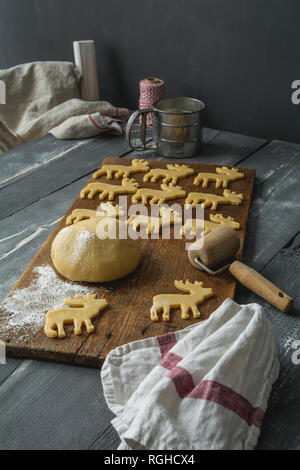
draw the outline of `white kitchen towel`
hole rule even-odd
[[[49,132],[59,139],[77,139],[90,137],[98,134],[109,132],[116,134],[122,134],[120,122],[127,119],[129,113],[127,109],[114,107],[109,103],[104,101],[88,102],[80,99],[80,73],[72,63],[55,61],[51,62],[36,62],[20,65],[4,70],[0,70],[0,80],[5,83],[6,93],[6,103],[0,105],[0,150],[4,151],[45,135]]]
[[[272,386],[279,374],[279,362],[277,356],[273,327],[258,304],[240,305],[228,298],[207,320],[180,331],[127,344],[110,352],[105,361],[101,374],[104,392],[109,407],[116,416],[112,423],[119,434],[122,442],[120,449],[146,449],[150,450],[253,449],[257,443]]]

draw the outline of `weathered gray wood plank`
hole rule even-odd
[[[129,152],[123,138],[111,137],[111,140],[100,140],[100,138],[91,141],[87,144],[72,151],[64,155],[64,157],[52,160],[38,167],[35,171],[31,171],[23,177],[14,182],[3,187],[1,191],[0,220],[7,217],[37,201],[42,198],[88,174],[98,167],[103,159],[111,153],[118,155],[123,155]]]
[[[7,358],[6,360],[6,364],[0,364],[0,385],[5,382],[5,381],[14,371],[22,362],[22,359]],[[1,387],[0,389],[0,397],[1,395]]]
[[[33,449],[37,450],[54,449],[58,450],[87,449],[91,444],[108,426],[113,416],[107,407],[102,393],[99,370],[68,366],[52,363],[26,360],[21,364],[1,386],[0,415],[0,449]]]
[[[204,145],[203,152],[197,159],[201,157],[201,161],[208,163],[212,163],[226,165],[235,165],[246,157],[256,151],[267,143],[267,140],[265,139],[242,135],[229,132],[223,131],[208,145]]]
[[[116,431],[111,424],[105,429],[104,429],[102,433],[98,435],[96,440],[92,444],[89,448],[89,450],[114,450],[118,448],[120,444],[120,440],[119,436]]]
[[[0,187],[19,177],[24,176],[26,172],[34,170],[43,164],[54,158],[62,157],[68,152],[83,145],[85,145],[92,139],[82,140],[61,140],[55,139],[52,135],[48,134],[48,135],[26,144],[3,153],[0,158],[1,164]]]
[[[233,166],[236,165],[257,150],[266,145],[267,141],[266,139],[251,137],[224,131],[212,135],[206,131],[203,136],[203,148],[202,153],[192,158],[184,159],[174,159],[175,163],[179,161],[183,162],[187,161],[203,163],[207,163]],[[164,160],[164,157],[159,157],[155,152],[146,157],[149,158]]]
[[[300,191],[299,187],[300,173],[300,145],[275,141],[242,162],[242,166],[255,168],[257,172],[256,182],[249,219],[244,254],[244,260],[257,269],[261,269],[283,247],[293,238],[300,229]]]

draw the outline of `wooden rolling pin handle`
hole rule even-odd
[[[286,314],[292,306],[293,302],[293,299],[269,281],[255,270],[242,263],[238,261],[234,261],[229,268],[230,273],[242,284],[250,290]]]

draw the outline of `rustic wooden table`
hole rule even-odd
[[[256,168],[257,177],[246,237],[244,260],[295,298],[294,308],[289,315],[282,314],[240,286],[237,291],[236,301],[240,303],[258,302],[262,304],[275,329],[281,366],[280,376],[273,389],[258,445],[259,449],[300,449],[300,366],[292,362],[293,343],[300,338],[300,145],[273,140],[269,141],[205,128],[203,153],[190,161]],[[1,164],[0,187],[0,260],[1,300],[6,296],[38,249],[94,171],[106,156],[133,156],[122,137],[102,137],[81,141],[58,141],[49,135],[30,143],[0,155]],[[0,449],[116,449],[119,443],[118,436],[110,424],[113,415],[107,408],[101,387],[99,370],[40,361],[7,358],[7,365],[0,365]],[[158,158],[156,154],[146,158]]]

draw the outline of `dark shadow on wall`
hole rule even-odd
[[[73,60],[72,40],[94,39],[96,44],[101,98],[120,106],[127,106],[133,109],[137,108],[139,95],[138,80],[152,75],[165,79],[168,96],[187,95],[201,99],[206,102],[206,126],[267,138],[275,138],[300,142],[299,124],[300,108],[291,102],[292,82],[300,78],[298,46],[300,42],[300,2],[295,0],[264,2],[260,0],[172,0],[133,0],[126,2],[119,0],[53,0],[46,2],[34,0],[0,0],[0,68],[6,68],[17,64],[39,60]]]

